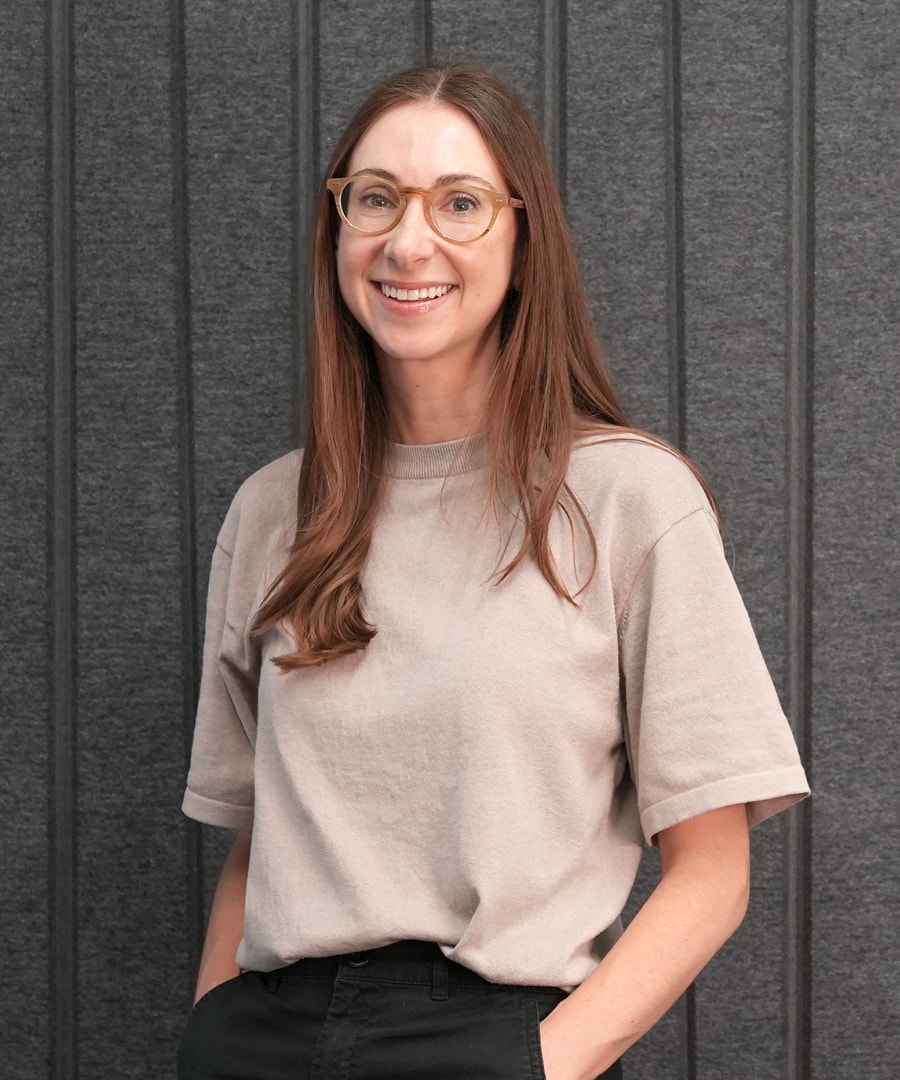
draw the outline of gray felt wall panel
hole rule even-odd
[[[367,3],[356,0],[339,0],[320,6],[318,69],[319,73],[318,112],[319,170],[324,170],[339,136],[352,112],[378,80],[423,58],[425,28],[422,12],[416,11],[414,5],[383,0]]]
[[[183,748],[178,722],[181,712],[177,442],[175,436],[169,23],[165,10],[87,1],[78,5],[75,25],[77,85],[76,173],[78,340],[78,821],[79,1056],[81,1076],[159,1077],[171,1072],[175,1039],[187,1002],[187,930],[181,892],[184,824],[178,818]]]
[[[47,435],[46,246],[48,203],[44,182],[47,152],[41,59],[45,30],[41,10],[5,0],[0,5],[0,99],[10,106],[0,112],[0,260],[2,268],[0,338],[3,378],[0,394],[0,428],[4,462],[0,474],[0,696],[0,759],[5,780],[0,783],[0,907],[3,914],[4,993],[0,997],[0,1036],[4,1065],[11,1076],[45,1076],[48,1066],[47,972],[49,955],[47,873],[49,847],[47,718],[49,702],[49,667],[47,502],[49,469]]]
[[[567,207],[594,319],[632,423],[672,436],[668,405],[666,171],[666,134],[664,129],[663,10],[655,0],[623,0],[601,5],[581,1],[568,3],[567,54]]]
[[[568,214],[580,257],[582,273],[597,328],[632,422],[672,436],[668,399],[666,159],[665,92],[661,46],[664,36],[663,7],[651,0],[607,4],[569,3],[567,33],[566,189]],[[640,1076],[672,1075],[684,1065],[686,1003],[683,999],[626,1058],[627,1068]],[[630,918],[658,877],[658,858],[648,851],[627,913]]]
[[[686,446],[712,483],[722,502],[735,571],[777,682],[784,645],[785,582],[784,372],[786,131],[787,80],[782,56],[787,32],[785,6],[776,2],[756,4],[722,3],[711,9],[684,8],[682,59],[686,330]],[[698,1077],[745,1079],[784,1072],[783,1048],[770,1034],[777,1030],[783,1006],[780,925],[782,914],[780,822],[763,825],[753,839],[755,897],[741,931],[699,980],[697,999]]]
[[[55,68],[43,10],[0,0],[0,95],[13,105],[0,116],[2,305],[0,422],[9,468],[0,471],[3,641],[0,810],[7,970],[14,973],[0,1007],[4,1068],[23,1080],[172,1075],[172,1049],[187,1008],[203,917],[230,834],[186,824],[179,814],[209,555],[226,506],[242,478],[292,444],[299,387],[298,313],[308,296],[299,236],[324,164],[350,111],[377,78],[425,56],[484,63],[509,79],[564,151],[559,167],[591,307],[634,422],[685,441],[722,499],[739,580],[779,690],[790,684],[788,524],[797,489],[786,467],[788,363],[786,349],[788,214],[789,20],[805,4],[658,4],[654,0],[475,2],[269,0],[253,5],[194,0],[128,10],[107,0],[52,0],[50,11],[74,17],[77,304],[76,412],[54,414],[48,303],[50,182],[47,118]],[[814,493],[812,702],[813,842],[809,922],[786,923],[787,878],[797,833],[771,822],[754,835],[755,899],[744,928],[688,994],[627,1057],[627,1078],[827,1080],[849,1074],[892,1080],[898,1052],[900,957],[890,918],[898,891],[894,716],[898,694],[896,347],[898,93],[894,71],[900,25],[888,0],[861,5],[842,0],[817,11],[815,208]],[[54,713],[53,612],[65,623],[65,596],[50,593],[53,432],[74,420],[77,439],[77,815],[62,830],[75,839],[76,1057],[70,1057],[66,985],[48,995],[48,977],[65,970],[66,927],[51,920],[51,899],[70,896],[52,856],[54,729],[65,733],[67,698]],[[812,1013],[798,1002],[800,1046],[791,1050],[785,1021],[807,941],[812,963]],[[628,913],[648,894],[659,868],[648,852]]]
[[[898,492],[900,465],[897,431],[900,250],[896,236],[900,212],[900,91],[896,77],[900,32],[895,5],[883,0],[875,4],[823,7],[818,16],[818,101],[816,206],[815,547],[813,770],[817,798],[813,829],[813,1059],[815,1076],[896,1074],[900,1003],[900,947],[895,914],[900,893],[898,783],[898,580]]]
[[[194,410],[194,447],[198,558],[203,591],[213,541],[236,486],[255,469],[290,448],[295,405],[291,282],[292,252],[291,5],[286,1],[256,5],[203,2],[187,4],[185,21],[191,312]]]
[[[511,5],[500,0],[460,0],[454,3],[432,3],[432,55],[437,62],[464,62],[478,64],[489,68],[512,85],[537,117],[541,116],[541,100],[539,85],[542,56],[540,52],[542,5],[535,1]]]

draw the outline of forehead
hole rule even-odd
[[[482,178],[495,187],[503,187],[503,178],[495,159],[475,124],[466,113],[451,106],[439,104],[416,103],[397,106],[377,117],[359,140],[349,158],[348,172],[352,173],[369,168],[383,169],[394,173],[405,185],[429,187],[439,175],[464,174]]]

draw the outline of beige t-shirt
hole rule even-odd
[[[184,812],[209,824],[254,829],[239,966],[268,971],[303,957],[337,954],[405,939],[433,940],[452,958],[496,982],[573,986],[588,976],[609,946],[637,870],[642,844],[662,829],[714,808],[744,802],[753,824],[799,800],[808,789],[797,751],[723,553],[719,533],[699,484],[680,460],[641,439],[598,439],[573,451],[568,481],[588,513],[600,556],[596,573],[574,607],[553,592],[531,559],[499,586],[492,580],[514,522],[484,513],[488,471],[484,439],[476,437],[447,444],[393,447],[385,501],[363,576],[365,610],[378,633],[365,651],[313,668],[282,675],[269,659],[291,647],[280,629],[251,640],[253,614],[292,541],[299,452],[256,472],[240,489],[223,525],[212,564],[203,677]],[[559,513],[550,533],[558,566],[570,587],[584,583],[590,563],[588,545]]]

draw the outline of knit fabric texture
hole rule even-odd
[[[294,534],[298,452],[255,473],[238,492],[220,534],[211,572],[203,679],[184,812],[209,824],[254,829],[240,967],[268,971],[305,956],[331,955],[409,938],[437,941],[448,956],[496,982],[573,986],[589,975],[617,935],[618,919],[636,875],[642,844],[667,827],[726,804],[746,803],[753,824],[801,799],[808,788],[792,737],[725,558],[716,523],[698,481],[675,455],[636,437],[587,439],[574,448],[567,482],[587,513],[600,558],[591,578],[591,550],[576,515],[559,512],[550,531],[556,566],[578,603],[557,596],[531,557],[499,585],[495,572],[519,548],[521,522],[509,509],[485,513],[489,474],[485,439],[476,436],[435,446],[392,446],[385,500],[362,578],[365,611],[378,633],[365,650],[314,668],[282,674],[270,661],[292,645],[280,628],[251,639],[253,614],[284,560]]]

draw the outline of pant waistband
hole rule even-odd
[[[471,970],[446,958],[437,944],[423,941],[400,941],[385,946],[332,956],[301,959],[281,969],[279,973],[282,978],[299,977],[325,977],[350,976],[366,980],[429,985],[488,985],[487,981]]]
[[[308,977],[327,978],[343,978],[431,986],[433,999],[440,1000],[446,999],[452,987],[495,985],[473,971],[447,958],[436,943],[421,941],[400,941],[385,946],[332,956],[301,959],[281,969],[267,973],[264,977],[270,989],[275,988],[284,979]],[[540,993],[560,993],[559,988],[539,986],[523,987],[515,989]]]

